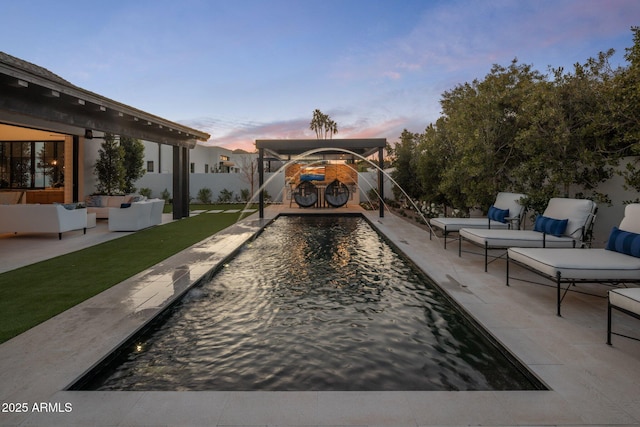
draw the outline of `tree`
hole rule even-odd
[[[250,194],[249,198],[253,197],[258,178],[258,159],[254,160],[250,154],[245,155],[237,155],[239,170],[242,178],[250,187]]]
[[[459,203],[457,208],[466,210],[473,207],[479,207],[486,211],[493,201],[497,192],[513,189],[514,185],[510,172],[515,165],[522,161],[515,139],[521,129],[526,126],[528,113],[522,109],[523,101],[544,77],[529,65],[520,65],[515,58],[508,67],[494,65],[488,75],[481,81],[477,80],[457,86],[452,90],[445,92],[441,101],[444,119],[437,128],[447,137],[449,159],[441,177],[440,189],[449,201]]]
[[[126,194],[134,193],[136,191],[135,182],[145,174],[144,163],[144,144],[138,139],[120,136],[120,146],[123,150],[123,164],[124,170],[122,191]]]
[[[338,134],[338,128],[336,122],[331,119],[327,114],[322,113],[319,109],[315,109],[313,113],[312,119],[310,123],[310,129],[314,130],[318,139],[332,139],[333,134]]]
[[[610,150],[613,138],[608,87],[613,75],[607,60],[614,52],[610,51],[588,60],[585,64],[575,64],[573,73],[567,73],[561,68],[552,70],[553,80],[539,84],[522,105],[529,113],[530,122],[527,128],[521,130],[515,138],[524,158],[514,170],[514,175],[531,200],[527,203],[536,210],[543,209],[550,197],[557,196],[571,197],[571,192],[603,201],[607,200],[607,196],[596,191],[597,185],[611,177],[613,164],[617,162],[618,157]]]
[[[422,195],[419,181],[416,179],[417,171],[417,142],[419,138],[419,134],[415,134],[404,129],[401,135],[400,140],[395,146],[394,151],[395,157],[391,165],[395,168],[391,175],[393,179],[400,188],[394,187],[394,192],[399,197],[404,197],[404,194],[399,194],[404,191],[408,197],[415,201]]]
[[[625,58],[629,63],[629,67],[619,73],[615,80],[615,87],[619,88],[616,94],[615,105],[617,106],[614,117],[619,137],[621,154],[629,156],[640,156],[640,112],[638,108],[640,104],[640,27],[632,27],[634,45],[626,50]],[[628,164],[626,169],[622,174],[625,179],[626,186],[640,192],[640,158],[636,157],[636,160]]]
[[[453,158],[455,147],[451,145],[446,133],[445,118],[439,118],[435,125],[431,124],[426,128],[424,133],[420,135],[416,153],[417,163],[417,177],[420,183],[422,194],[421,198],[430,203],[456,205],[460,206],[460,199],[454,195],[459,195],[459,192],[449,191],[449,195],[442,191],[442,178],[446,169]]]
[[[106,133],[102,142],[94,168],[94,173],[97,177],[98,181],[97,188],[98,193],[109,195],[119,192],[123,185],[124,169],[123,162],[124,154],[123,149],[116,140],[113,134]]]

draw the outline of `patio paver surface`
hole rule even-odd
[[[258,220],[256,214],[1,345],[0,350],[0,403],[27,403],[27,413],[0,412],[0,426],[205,426],[228,425],[376,425],[380,426],[503,425],[640,425],[640,342],[614,337],[614,346],[606,346],[606,299],[570,292],[563,303],[563,318],[555,316],[555,289],[517,280],[506,288],[503,259],[490,264],[488,273],[483,273],[483,257],[468,253],[459,258],[455,244],[445,251],[438,239],[429,240],[429,233],[389,213],[380,219],[377,212],[364,212],[371,222],[433,279],[549,387],[549,391],[407,392],[109,392],[65,391],[67,387],[102,358],[236,249],[265,223],[281,212],[299,210],[270,205],[265,220]],[[627,332],[640,330],[640,321],[617,315],[614,326]],[[523,270],[515,268],[512,274],[523,278],[541,280]],[[602,297],[606,295],[606,287],[586,284]],[[34,412],[43,401],[48,412]],[[302,213],[337,212],[319,209]],[[10,250],[6,243],[0,251]]]

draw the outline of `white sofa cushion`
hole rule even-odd
[[[131,203],[130,207],[125,208],[115,207],[110,208],[109,217],[109,222],[108,227],[110,231],[137,231],[154,225],[158,225],[161,223],[164,200],[160,199],[154,199]]]
[[[0,205],[0,232],[15,232],[58,233],[74,230],[86,229],[87,221],[87,209],[81,209],[68,210],[62,204],[17,204],[13,205]]]
[[[130,203],[138,198],[143,197],[136,194],[130,194],[128,195],[92,195],[86,197],[85,202],[89,213],[95,213],[97,218],[105,219],[109,217],[109,208],[119,208],[124,203]]]
[[[162,216],[164,208],[165,202],[163,199],[149,199],[148,201],[152,204],[151,211],[151,216],[150,225],[158,225],[162,223]]]

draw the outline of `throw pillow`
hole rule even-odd
[[[77,206],[77,204],[75,203],[63,203],[56,202],[52,203],[55,205],[59,205],[63,207],[68,210],[75,210]]]
[[[635,233],[622,230],[614,226],[611,232],[605,249],[618,252],[640,258],[640,234]]]
[[[129,208],[131,205],[131,203],[122,203],[120,206],[120,208]]]
[[[92,195],[87,197],[86,202],[86,206],[89,207],[102,207],[102,200],[101,196],[97,195]]]
[[[560,238],[564,233],[566,229],[568,223],[568,219],[559,220],[539,215],[536,218],[534,227],[534,231],[542,232],[546,234],[550,234]]]
[[[497,222],[505,223],[507,222],[506,217],[508,217],[509,213],[509,209],[501,209],[494,207],[496,206],[491,205],[488,212],[488,218],[494,221],[499,221]]]

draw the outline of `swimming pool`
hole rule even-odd
[[[375,391],[412,390],[513,390],[540,389],[541,385],[448,301],[431,281],[402,257],[362,217],[340,217],[295,216],[278,218],[209,281],[193,289],[148,334],[140,337],[112,363],[84,383],[83,390],[344,390]]]

